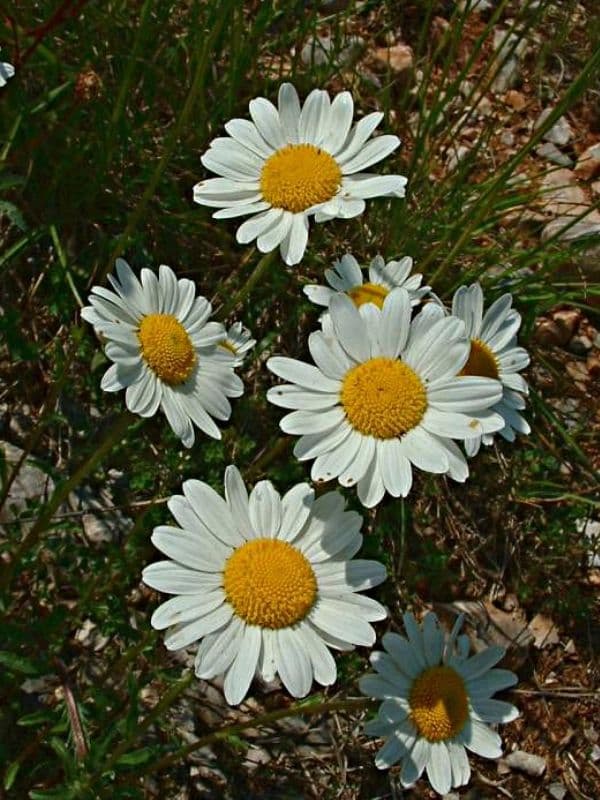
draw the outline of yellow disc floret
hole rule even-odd
[[[325,202],[333,197],[338,191],[342,178],[342,173],[335,159],[327,152],[310,144],[299,144],[285,146],[268,158],[262,169],[260,180],[260,186],[263,198],[275,208],[281,208],[294,213],[299,213],[317,204]]]
[[[420,735],[430,742],[444,741],[454,738],[461,731],[469,716],[468,699],[463,679],[454,669],[448,666],[438,666],[427,669],[415,680],[409,693],[410,716]]]
[[[226,563],[223,575],[223,589],[237,616],[249,624],[272,629],[278,629],[294,625],[308,614],[317,597],[317,583],[311,564],[300,551],[285,541],[274,539],[261,538],[252,540],[235,550]]]
[[[356,306],[359,307],[367,303],[371,303],[382,309],[385,299],[389,293],[389,289],[379,284],[367,283],[351,288],[347,293],[353,301]]]
[[[173,315],[165,314],[151,314],[144,317],[141,322],[138,333],[142,355],[148,365],[162,381],[170,385],[177,385],[185,382],[191,374],[196,362],[196,354],[189,335],[183,326]]]
[[[400,436],[419,424],[427,407],[427,398],[424,386],[417,374],[407,365],[399,360],[383,357],[377,357],[356,366],[347,373],[343,381],[340,399],[349,422],[354,429],[367,436],[372,436],[379,439],[386,439]]]
[[[498,362],[492,350],[486,343],[479,339],[475,338],[471,340],[471,347],[469,357],[460,374],[464,376],[479,376],[498,379],[499,375]]]

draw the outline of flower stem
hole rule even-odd
[[[0,596],[7,590],[20,561],[26,552],[36,545],[51,523],[55,513],[66,498],[96,467],[121,439],[134,418],[130,412],[126,411],[120,415],[111,427],[107,435],[92,454],[79,465],[70,477],[57,485],[51,497],[42,509],[36,521],[17,547],[11,559],[5,566],[0,578]]]
[[[219,310],[218,314],[222,320],[226,319],[229,314],[241,303],[245,300],[255,286],[265,275],[270,267],[277,259],[277,249],[263,255],[246,281],[243,285]]]
[[[161,771],[179,762],[195,751],[217,741],[239,734],[249,728],[257,728],[266,726],[283,719],[294,716],[315,716],[330,712],[366,709],[375,702],[370,698],[350,698],[343,700],[322,700],[321,696],[317,695],[282,709],[270,712],[241,723],[224,726],[169,754],[144,767],[137,775],[140,776]]]

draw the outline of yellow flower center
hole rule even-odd
[[[346,292],[350,297],[358,308],[367,303],[372,303],[381,309],[388,294],[389,290],[385,287],[377,284],[368,283],[354,287]]]
[[[234,551],[226,563],[223,575],[223,587],[228,600],[239,617],[249,624],[272,629],[278,629],[294,625],[308,614],[317,597],[317,582],[311,565],[302,553],[287,542],[274,539],[261,538],[249,541]]]
[[[138,333],[142,354],[148,365],[162,381],[170,385],[177,385],[185,382],[191,374],[196,363],[196,354],[189,335],[183,326],[174,316],[167,314],[149,314],[142,319]]]
[[[479,376],[497,379],[499,378],[498,362],[493,352],[486,343],[479,339],[475,338],[471,340],[471,347],[469,357],[460,374],[464,376]]]
[[[349,422],[360,433],[380,439],[386,439],[400,436],[419,424],[427,407],[427,395],[421,379],[409,366],[399,360],[383,357],[377,357],[358,365],[349,371],[344,378],[340,398]]]
[[[415,680],[409,693],[410,715],[420,735],[430,742],[444,741],[454,738],[462,729],[468,718],[468,698],[463,680],[454,669],[448,666],[438,666],[427,669]]]
[[[325,202],[333,197],[337,192],[342,180],[342,173],[335,159],[327,152],[310,144],[286,145],[268,158],[262,169],[260,180],[260,187],[264,200],[276,208],[281,208],[294,213],[302,212],[314,205]]]

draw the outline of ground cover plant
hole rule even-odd
[[[554,797],[595,798],[600,786],[597,673],[599,556],[598,447],[600,176],[598,93],[600,38],[595,4],[541,0],[479,2],[199,2],[22,2],[0,12],[0,404],[0,671],[0,795],[9,798],[197,798]]]

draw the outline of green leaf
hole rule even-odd
[[[133,766],[145,763],[155,756],[154,751],[151,747],[145,747],[131,752],[124,755],[116,762],[121,765]]]
[[[36,675],[40,674],[40,670],[32,661],[14,653],[7,651],[0,651],[0,663],[12,671],[19,672],[26,675]]]
[[[38,726],[44,723],[54,721],[54,714],[48,710],[42,710],[25,715],[18,719],[17,725],[24,727],[34,726]]]
[[[7,768],[4,779],[4,789],[8,791],[12,786],[15,780],[21,764],[20,760],[16,760]]]
[[[19,209],[14,204],[7,201],[0,200],[0,217],[5,214],[13,225],[23,232],[27,231],[27,225]]]

